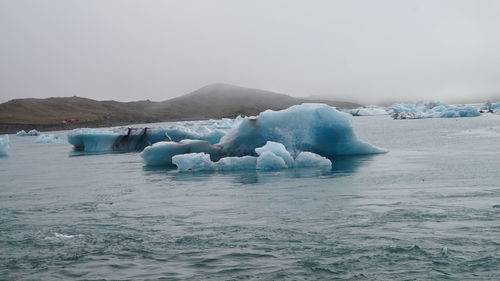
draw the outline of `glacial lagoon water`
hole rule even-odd
[[[37,144],[34,137],[11,137],[10,157],[0,159],[0,280],[500,280],[500,115],[485,115],[477,118],[408,120],[393,120],[386,116],[354,118],[355,131],[361,139],[390,150],[388,154],[334,158],[332,170],[310,169],[295,169],[278,171],[178,172],[174,169],[144,167],[138,153],[125,153],[86,155],[73,152],[69,144]],[[64,139],[66,132],[54,132]]]

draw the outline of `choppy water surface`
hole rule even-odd
[[[86,155],[72,154],[70,144],[35,144],[33,137],[11,137],[11,156],[0,160],[0,279],[53,280],[123,279],[204,280],[336,280],[499,280],[500,273],[500,116],[488,115],[476,118],[411,120],[393,121],[388,116],[355,118],[355,129],[362,139],[390,150],[389,154],[334,159],[333,170],[304,169],[267,172],[248,171],[179,173],[174,170],[144,168],[137,153]]]

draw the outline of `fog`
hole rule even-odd
[[[112,1],[100,0],[90,1],[55,0],[49,1],[0,0],[0,97],[2,101],[15,98],[77,95],[101,100],[110,99],[125,101],[144,99],[162,100],[185,94],[210,83],[221,82],[285,93],[295,96],[317,96],[368,103],[425,99],[444,100],[477,99],[500,95],[500,1],[419,0],[415,1],[389,0],[367,1],[216,0]]]

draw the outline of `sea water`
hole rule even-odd
[[[364,280],[498,280],[500,276],[500,115],[486,115],[475,118],[408,120],[393,120],[387,116],[354,118],[355,131],[361,139],[390,150],[388,154],[334,158],[332,169],[295,169],[276,171],[178,172],[173,168],[145,168],[138,153],[95,154],[91,155],[74,152],[68,143],[40,144],[32,137],[11,137],[10,157],[0,158],[0,280]],[[55,132],[56,136],[65,138],[66,132]]]

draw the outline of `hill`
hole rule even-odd
[[[214,118],[233,117],[240,115],[255,115],[267,109],[278,110],[306,102],[320,102],[343,108],[353,108],[359,106],[358,104],[323,100],[309,100],[257,89],[246,88],[225,84],[212,84],[180,97],[160,102],[144,101],[129,102],[101,101],[78,97],[65,97],[41,99],[16,99],[0,104],[0,132],[7,132],[11,133],[23,129],[30,129],[34,128],[40,130],[67,129],[78,127],[101,127],[140,123],[145,123],[180,120],[190,120]],[[62,124],[61,121],[70,118],[78,119],[77,123]]]

